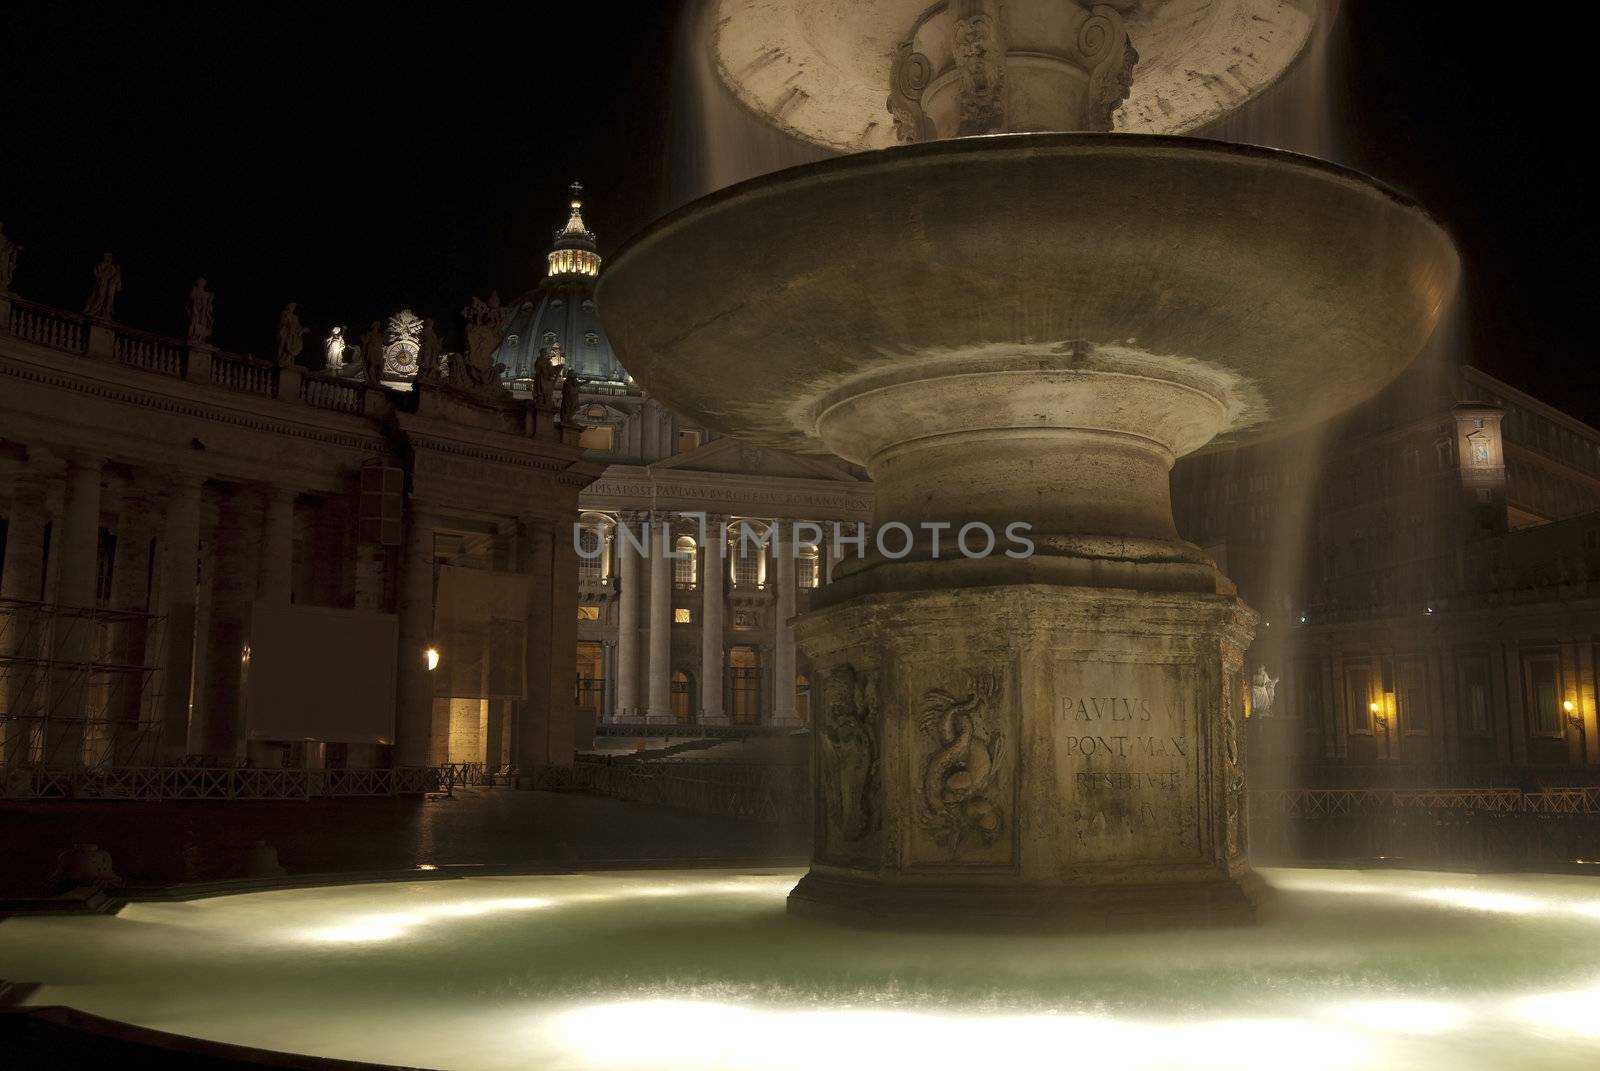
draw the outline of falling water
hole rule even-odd
[[[712,50],[715,0],[690,0],[684,6],[678,25],[670,142],[676,153],[668,176],[663,208],[670,210],[713,191],[756,176],[824,158],[829,153],[791,137],[756,116],[736,100],[719,78]]]

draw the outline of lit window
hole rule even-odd
[[[693,616],[691,608],[674,608],[674,624],[689,624],[693,623]]]
[[[613,448],[614,436],[613,428],[607,426],[586,427],[580,434],[579,444],[581,448],[605,451],[609,451]]]
[[[583,621],[600,621],[600,607],[596,605],[578,605],[578,620]]]
[[[681,430],[678,437],[678,452],[683,453],[694,449],[702,444],[702,433],[697,430]]]
[[[674,552],[676,556],[673,561],[673,582],[675,587],[682,590],[695,590],[697,577],[696,562],[697,545],[694,538],[689,536],[679,536],[674,543]]]

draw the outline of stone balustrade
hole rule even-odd
[[[85,318],[81,315],[37,304],[12,297],[9,329],[12,334],[27,341],[72,353],[85,353],[87,344]]]

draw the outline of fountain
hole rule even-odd
[[[609,334],[635,378],[660,400],[712,428],[760,445],[839,456],[867,467],[877,488],[876,524],[913,534],[907,554],[875,551],[845,564],[794,628],[818,682],[814,863],[789,899],[790,910],[853,920],[1075,925],[1235,922],[1254,918],[1260,886],[1246,863],[1241,661],[1257,620],[1212,562],[1175,533],[1167,484],[1173,460],[1222,435],[1238,441],[1305,428],[1345,410],[1391,381],[1421,349],[1456,285],[1460,267],[1450,237],[1418,206],[1362,174],[1302,156],[1175,135],[1218,118],[1277,78],[1305,47],[1318,13],[1305,0],[1171,0],[1167,4],[881,0],[721,0],[714,47],[720,73],[739,100],[795,136],[849,154],[747,181],[687,205],[635,238],[613,259],[600,285]],[[970,555],[955,548],[1021,524],[1033,553]]]

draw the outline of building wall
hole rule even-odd
[[[1268,716],[1253,718],[1253,772],[1258,784],[1405,780],[1418,784],[1507,782],[1579,776],[1600,765],[1595,718],[1595,649],[1600,623],[1600,433],[1469,366],[1403,381],[1335,427],[1286,446],[1209,450],[1180,464],[1174,475],[1174,502],[1181,532],[1212,552],[1264,616],[1248,669],[1263,667],[1276,683]],[[1303,552],[1293,569],[1271,568],[1286,512],[1305,512]]]
[[[11,660],[0,693],[7,763],[319,762],[331,746],[349,765],[421,764],[493,755],[527,766],[571,761],[576,597],[568,538],[580,492],[601,470],[582,460],[577,427],[563,426],[555,411],[490,389],[470,390],[436,381],[374,385],[225,353],[0,295],[0,509],[7,537],[0,572],[0,643]],[[341,607],[398,619],[396,728],[387,748],[330,740],[253,740],[240,701],[243,625],[252,603]],[[527,643],[526,694],[499,715],[495,749],[482,701],[474,719],[434,716],[435,686],[424,657],[433,640],[435,575],[474,541],[482,563],[528,576],[529,598],[518,611]],[[92,667],[75,677],[48,667],[68,654]],[[372,473],[388,473],[387,490],[362,483]]]

